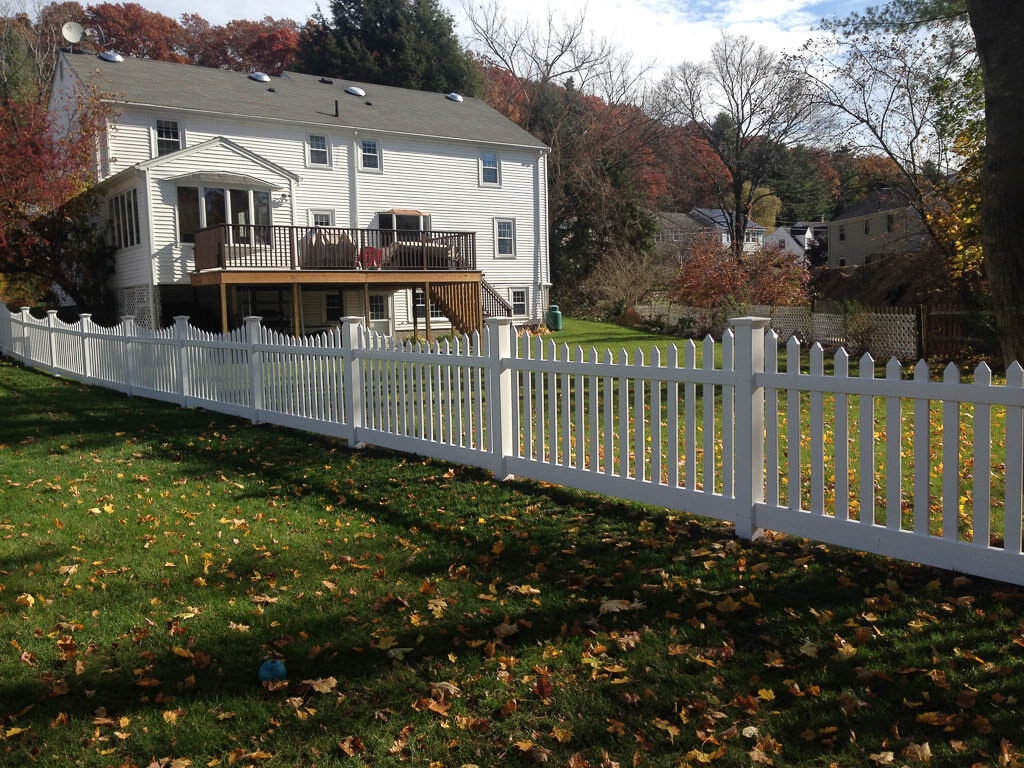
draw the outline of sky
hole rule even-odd
[[[880,4],[880,0],[556,0],[499,0],[513,17],[524,17],[538,25],[546,21],[550,8],[555,18],[576,16],[585,10],[587,31],[595,37],[608,39],[621,49],[633,52],[635,65],[650,65],[658,72],[680,62],[706,60],[712,45],[723,31],[745,35],[776,51],[796,52],[822,17],[843,16],[872,4]],[[144,6],[177,19],[182,13],[197,13],[215,26],[239,18],[258,20],[265,16],[291,18],[302,23],[317,10],[317,0],[295,0],[284,5],[278,0],[201,0],[137,0]],[[470,32],[460,0],[439,0],[455,19],[457,32],[467,43]],[[329,0],[323,0],[324,10],[329,9]]]

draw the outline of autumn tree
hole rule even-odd
[[[688,127],[703,143],[718,162],[707,165],[705,171],[714,188],[716,203],[730,223],[733,254],[738,259],[742,251],[749,212],[776,172],[779,146],[803,142],[811,136],[820,115],[811,105],[804,79],[797,76],[790,62],[745,37],[724,34],[713,46],[710,62],[686,62],[673,68],[661,84],[661,101],[665,117],[674,123]]]
[[[240,71],[258,71],[273,75],[292,68],[298,54],[300,25],[289,19],[277,19],[267,16],[260,21],[234,20],[222,26],[212,25],[197,14],[183,14],[179,21],[183,31],[181,52],[188,63],[207,67]]]
[[[670,288],[670,296],[687,305],[717,310],[736,304],[781,305],[798,305],[807,303],[809,273],[794,257],[777,246],[766,247],[751,253],[744,253],[738,260],[730,248],[723,246],[717,238],[703,237],[693,242]]]
[[[318,11],[298,36],[300,52],[295,67],[300,71],[386,85],[441,92],[457,92],[471,96],[478,90],[479,78],[474,60],[455,35],[452,17],[434,0],[331,0],[329,19]]]
[[[95,199],[90,193],[96,135],[106,121],[107,109],[98,97],[87,95],[82,97],[71,111],[73,130],[66,136],[57,135],[48,125],[45,107],[35,101],[5,102],[0,121],[0,272],[9,291],[24,294],[28,285],[43,293],[55,284],[84,307],[103,303],[110,251],[95,224],[98,219]]]
[[[184,30],[175,20],[161,13],[149,10],[137,3],[103,3],[87,7],[87,21],[89,26],[101,29],[104,35],[106,46],[125,56],[132,56],[172,62],[182,62],[186,60],[181,51],[184,41]]]

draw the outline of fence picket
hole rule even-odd
[[[860,432],[859,451],[860,497],[858,501],[860,522],[865,525],[875,525],[874,461],[875,429],[874,398],[871,394],[860,394],[859,399],[859,426]],[[870,354],[866,353],[859,360],[859,375],[862,380],[874,380],[874,360]]]
[[[892,530],[900,530],[902,526],[902,444],[903,435],[900,397],[886,396],[885,434],[886,444],[885,490],[886,498],[886,527]],[[886,381],[901,380],[902,370],[898,360],[891,358],[886,366]]]
[[[978,402],[974,407],[973,526],[972,543],[985,547],[989,546],[991,531],[991,504],[990,493],[991,471],[991,406],[983,402]],[[986,363],[982,362],[976,368],[974,374],[974,385],[979,388],[991,386],[991,371]]]
[[[914,463],[915,467],[929,466],[931,441],[930,428],[930,413],[929,400],[922,398],[915,398],[913,402],[913,427]],[[916,534],[925,535],[929,534],[930,514],[930,477],[928,472],[914,472],[913,529]],[[914,368],[914,382],[925,382],[929,381],[929,365],[922,359]]]
[[[809,400],[810,408],[809,420],[810,446],[810,510],[812,514],[823,515],[825,511],[824,491],[825,487],[824,454],[825,441],[824,420],[824,393],[816,389],[811,391]],[[824,351],[820,344],[814,343],[810,350],[810,358],[809,375],[824,377]]]
[[[959,536],[959,481],[958,472],[960,463],[959,446],[959,422],[960,410],[958,401],[948,399],[943,402],[942,415],[943,457],[943,516],[942,520],[943,530],[943,539],[956,541]],[[951,363],[944,369],[943,382],[947,384],[955,384],[960,382],[959,369]]]

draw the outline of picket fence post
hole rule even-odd
[[[186,344],[188,333],[189,315],[184,315],[174,316],[175,328],[175,336],[178,359],[178,386],[179,402],[182,407],[187,407],[189,394],[191,389],[189,363],[189,357]]]
[[[511,317],[486,318],[487,347],[486,351],[489,361],[487,377],[488,446],[492,455],[494,477],[500,481],[513,478],[507,470],[507,460],[513,455],[514,439],[512,418],[513,404],[512,371],[508,364],[512,356]]]
[[[126,391],[129,396],[134,396],[134,387],[136,379],[135,370],[136,366],[135,355],[135,346],[133,341],[136,336],[135,321],[133,316],[123,316],[121,319],[121,326],[123,341],[123,356],[124,368],[126,375]]]
[[[52,309],[47,311],[47,325],[49,356],[49,368],[51,373],[55,373],[57,369],[56,365],[57,353],[57,348],[55,334],[57,310]]]
[[[734,389],[735,405],[734,465],[735,531],[740,539],[751,540],[759,538],[763,532],[756,524],[754,506],[764,502],[765,496],[765,392],[763,386],[755,385],[755,376],[764,372],[764,341],[769,319],[761,317],[744,317],[729,319],[735,335]]]
[[[84,384],[93,384],[92,375],[92,366],[91,351],[88,336],[89,328],[91,321],[91,313],[84,313],[79,315],[78,331],[80,336],[80,341],[82,360],[82,372]]]
[[[22,341],[22,363],[27,365],[33,362],[31,352],[30,336],[28,330],[31,316],[29,307],[21,307]]]
[[[343,352],[341,371],[344,400],[345,417],[351,430],[349,445],[357,449],[364,447],[365,443],[360,440],[360,432],[365,422],[365,405],[362,370],[359,353],[363,336],[362,329],[362,317],[350,316],[342,319],[342,330]]]
[[[250,397],[252,412],[250,419],[253,424],[260,423],[259,415],[264,407],[263,397],[264,393],[263,386],[264,377],[263,370],[263,352],[257,348],[261,335],[261,316],[245,316],[244,320],[248,347],[250,378]]]

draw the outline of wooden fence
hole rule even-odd
[[[895,359],[877,379],[874,360],[865,354],[853,373],[847,353],[840,348],[828,367],[820,344],[803,357],[795,338],[788,343],[785,370],[778,367],[778,339],[764,318],[735,318],[721,341],[688,342],[663,354],[589,353],[537,337],[517,337],[508,318],[489,319],[484,334],[443,343],[404,343],[364,330],[358,318],[346,318],[342,328],[302,340],[280,335],[248,317],[244,328],[223,336],[196,331],[183,316],[171,328],[149,333],[126,319],[116,328],[98,328],[87,315],[69,326],[50,313],[40,320],[28,312],[0,312],[0,352],[55,374],[126,392],[341,437],[356,445],[367,443],[482,467],[502,478],[517,475],[732,521],[740,537],[754,538],[765,528],[1023,585],[1022,472],[1024,465],[1024,369],[1014,363],[1004,384],[994,384],[984,363],[967,384],[953,365],[944,369],[942,381],[931,381],[927,364],[919,362],[908,379]]]
[[[771,328],[784,338],[796,335],[806,343],[821,343],[825,348],[843,346],[858,353],[869,352],[876,357],[893,356],[904,359],[925,358],[955,358],[969,345],[976,350],[992,343],[984,335],[983,326],[991,321],[991,313],[947,305],[911,307],[844,307],[837,302],[819,302],[812,306],[770,306],[752,305],[741,307],[744,314],[769,317]],[[710,309],[684,306],[664,299],[656,299],[635,307],[640,316],[648,320],[658,318],[670,328],[684,321],[698,335],[714,331],[723,321],[720,312]]]

